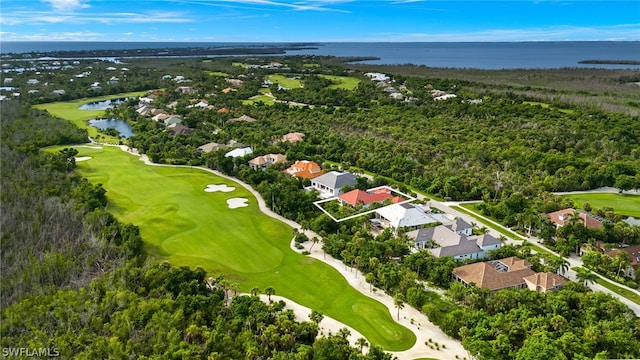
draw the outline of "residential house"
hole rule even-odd
[[[108,80],[108,84],[111,85],[117,85],[119,83],[119,79],[117,77],[113,76]]]
[[[178,123],[175,123],[168,125],[166,129],[170,136],[185,135],[190,135],[192,134],[194,130],[188,127]]]
[[[149,104],[153,102],[158,96],[155,94],[149,94],[145,96],[139,98],[139,101],[145,103]]]
[[[30,79],[27,81],[27,85],[35,85],[39,84],[39,80],[35,79]]]
[[[195,92],[196,92],[194,88],[189,86],[181,86],[177,88],[176,87],[176,91],[181,93],[184,94],[195,94]]]
[[[230,92],[237,92],[237,89],[230,87],[228,87],[221,90],[221,92],[225,94],[226,94]]]
[[[171,115],[166,112],[162,112],[164,113],[159,113],[153,116],[152,119],[153,120],[157,122],[163,121],[162,122],[171,117]],[[152,109],[150,113],[153,114],[153,110]]]
[[[523,278],[529,290],[535,291],[541,293],[551,291],[555,292],[565,286],[568,281],[562,275],[546,272],[544,273],[538,273]]]
[[[356,177],[353,173],[347,172],[342,173],[337,171],[332,171],[330,172],[315,178],[311,181],[311,188],[315,189],[319,192],[321,197],[326,198],[338,196],[342,193],[341,189],[346,186],[354,186],[358,183]]]
[[[355,189],[346,193],[339,195],[339,200],[341,205],[348,204],[352,206],[368,206],[373,203],[381,202],[388,200],[394,203],[399,203],[405,200],[404,198],[393,195],[390,188],[386,187],[379,187],[381,188],[370,189],[366,191]]]
[[[634,278],[637,271],[638,271],[640,262],[640,245],[635,245],[633,246],[623,247],[606,252],[604,254],[612,258],[613,258],[620,253],[623,252],[627,254],[630,260],[630,264],[624,271],[625,275],[629,277]]]
[[[294,132],[283,135],[283,136],[280,141],[282,142],[286,142],[295,143],[302,141],[305,135],[304,133],[297,132]]]
[[[510,257],[504,259],[470,264],[454,268],[452,272],[453,279],[466,285],[474,284],[480,288],[488,289],[494,291],[505,289],[521,289],[529,287],[523,278],[537,274],[531,269],[532,264],[525,260],[515,257]]]
[[[239,79],[225,78],[226,82],[227,82],[233,86],[242,86],[244,82],[244,81]]]
[[[67,92],[63,89],[57,89],[52,91],[52,94],[57,95],[63,95]]]
[[[212,142],[202,145],[197,148],[198,150],[205,153],[214,152],[219,150],[228,148],[228,146],[224,144],[214,143],[216,142]]]
[[[242,115],[241,117],[229,119],[228,122],[254,122],[257,120],[247,115]]]
[[[415,229],[423,225],[433,223],[440,222],[428,213],[430,208],[408,203],[397,203],[377,209],[376,208],[375,217],[372,221],[375,225],[385,228],[390,227],[396,232],[399,228],[411,229]]]
[[[459,217],[458,217],[450,224],[445,225],[447,228],[454,232],[458,234],[469,236],[473,235],[472,234],[472,225],[469,224],[465,221]]]
[[[499,248],[502,244],[499,240],[488,234],[469,237],[463,234],[457,233],[444,225],[438,226],[418,229],[407,233],[408,237],[413,240],[415,247],[419,249],[425,249],[436,257],[453,256],[456,260],[475,259],[487,258],[487,251]]]
[[[598,228],[602,227],[602,220],[592,215],[582,211],[571,209],[573,208],[569,208],[546,214],[544,215],[547,217],[557,226],[555,227],[561,227],[570,222],[573,216],[577,216],[579,221],[588,228]]]
[[[182,119],[177,115],[171,115],[171,116],[163,120],[164,124],[168,126],[169,125],[174,124],[178,124],[182,122]]]
[[[323,171],[320,166],[316,163],[312,161],[306,160],[298,160],[290,167],[285,170],[287,174],[298,177],[308,179],[312,179],[319,176],[323,174]]]
[[[229,152],[225,153],[224,157],[234,157],[232,158],[239,157],[243,157],[245,156],[253,153],[253,150],[249,147],[245,147],[243,148],[237,148]]]
[[[265,169],[269,166],[273,164],[286,161],[286,156],[281,154],[266,154],[268,155],[259,156],[248,161],[250,167],[255,170],[261,169]]]
[[[5,78],[3,81],[4,84],[7,85],[12,83],[13,82],[13,78]]]

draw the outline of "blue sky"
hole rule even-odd
[[[84,0],[2,0],[0,4],[0,40],[7,41],[176,41],[255,42],[406,41],[554,41],[577,40],[613,40],[640,41],[640,1],[478,1],[379,0],[374,1],[321,0]]]

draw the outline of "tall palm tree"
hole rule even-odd
[[[576,274],[578,281],[580,281],[583,285],[587,285],[589,283],[595,283],[597,278],[597,275],[593,273],[593,272],[587,269],[581,267],[576,269]]]
[[[276,293],[274,288],[270,286],[269,286],[263,291],[268,295],[268,299],[270,303],[271,301],[271,295],[275,295],[275,293]]]
[[[259,289],[259,288],[254,286],[253,288],[252,286],[251,292],[252,296],[257,296],[260,290]]]
[[[362,352],[364,347],[368,346],[368,343],[365,338],[361,337],[357,339],[355,343],[356,346],[359,346],[360,350],[361,354]]]
[[[554,261],[555,265],[556,267],[557,265],[557,272],[561,274],[564,274],[569,268],[569,262],[564,258],[559,258]]]
[[[399,322],[399,314],[400,310],[404,308],[404,301],[405,301],[404,297],[401,293],[397,293],[395,297],[394,298],[394,304],[397,309],[397,319]]]

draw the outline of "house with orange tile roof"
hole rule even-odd
[[[503,259],[470,264],[454,268],[452,272],[453,279],[466,285],[475,284],[476,286],[494,291],[505,289],[528,289],[539,292],[551,291],[555,291],[564,286],[568,282],[565,278],[557,274],[547,273],[537,273],[531,269],[532,264],[525,260],[515,257],[511,257]]]
[[[268,154],[256,157],[248,161],[250,167],[255,170],[261,169],[265,169],[269,166],[273,164],[286,161],[286,156],[282,154]]]
[[[561,210],[544,215],[547,217],[558,227],[562,227],[569,222],[576,213],[583,225],[588,228],[598,228],[602,227],[602,221],[594,216],[588,213],[570,208]]]
[[[348,204],[354,207],[359,206],[367,206],[373,203],[389,200],[393,203],[398,203],[404,201],[405,199],[401,197],[393,195],[389,189],[380,189],[365,191],[359,189],[355,189],[338,196],[341,205]]]
[[[312,179],[319,176],[323,174],[323,171],[320,166],[316,163],[312,161],[306,160],[298,160],[290,167],[285,170],[287,174],[298,177],[308,179]]]

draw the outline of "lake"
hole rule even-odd
[[[108,128],[114,128],[119,132],[122,137],[127,138],[134,136],[131,126],[123,120],[119,119],[93,119],[89,121],[89,125],[93,126],[102,130],[106,130]]]
[[[127,98],[122,98],[118,99],[113,99],[95,102],[84,104],[79,107],[80,110],[104,110],[112,108],[116,105],[123,103],[126,99]]]

